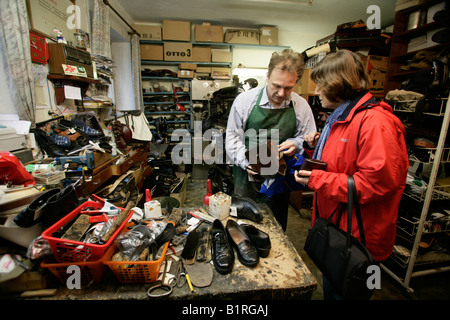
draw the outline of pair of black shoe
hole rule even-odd
[[[255,267],[259,262],[259,257],[268,257],[271,246],[269,235],[251,225],[240,225],[231,219],[227,221],[226,230],[221,221],[217,219],[213,222],[212,231],[212,257],[214,266],[219,273],[224,274],[231,272],[235,261],[234,253],[230,241],[236,249],[239,261],[244,265],[250,267]]]
[[[35,199],[23,210],[14,218],[14,222],[19,226],[25,228],[33,226],[40,222],[44,230],[51,226],[73,210],[78,207],[78,200],[75,189],[73,185],[70,185],[62,190],[58,188],[46,191]]]

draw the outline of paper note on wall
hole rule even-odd
[[[64,86],[64,94],[66,99],[73,99],[80,100],[82,99],[81,94],[81,89],[78,87],[68,86]]]

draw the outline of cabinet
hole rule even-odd
[[[407,128],[407,138],[410,143],[410,165],[409,172],[414,181],[408,183],[400,207],[397,223],[397,237],[392,256],[381,266],[386,272],[406,288],[407,292],[414,292],[409,283],[413,277],[421,276],[450,270],[450,252],[436,245],[440,239],[445,239],[450,228],[450,214],[447,210],[450,202],[450,182],[447,181],[445,169],[450,160],[449,155],[450,149],[446,146],[446,142],[450,118],[450,106],[448,97],[439,97],[432,100],[434,104],[434,108],[419,113],[409,102],[390,103],[393,107],[396,114],[402,119],[414,119],[416,123],[427,123],[426,127]],[[424,70],[432,71],[432,66],[428,69],[413,69],[405,70],[401,69],[422,50],[438,53],[449,45],[450,43],[433,43],[429,41],[434,32],[444,26],[448,25],[448,21],[441,19],[434,21],[432,11],[444,1],[432,1],[396,13],[394,27],[394,31],[387,75],[386,92],[401,88],[411,77]],[[417,146],[412,143],[412,138],[417,138],[422,134],[435,132],[435,146]],[[411,27],[412,18],[419,13],[426,15],[428,11],[428,18],[424,23],[416,27]],[[417,39],[426,41],[416,50],[411,48],[411,42]],[[422,173],[424,180],[417,179],[416,170],[419,166],[423,168]]]
[[[450,46],[450,42],[442,43],[436,43],[431,40],[433,34],[438,30],[449,25],[448,17],[443,17],[436,21],[432,20],[433,14],[433,7],[438,6],[444,1],[440,0],[431,0],[424,4],[420,5],[396,12],[390,52],[389,65],[387,72],[387,79],[385,89],[385,93],[395,89],[399,89],[404,81],[408,80],[410,77],[423,69],[401,70],[401,67],[407,65],[408,61],[412,59],[420,51],[424,50],[438,53],[446,47]],[[411,24],[414,18],[419,13],[423,14],[427,20],[422,24],[412,29]],[[412,44],[413,42],[422,43],[415,50]]]

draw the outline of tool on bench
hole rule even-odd
[[[168,266],[168,261],[164,259],[164,265],[163,274],[161,280],[156,281],[152,286],[148,289],[147,294],[149,297],[154,298],[166,296],[171,294],[174,287],[170,284],[165,282],[167,268]]]

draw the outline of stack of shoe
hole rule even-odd
[[[432,68],[433,64],[433,60],[436,56],[436,52],[426,51],[419,51],[409,62],[407,65],[403,66],[400,67],[401,70],[406,71],[417,69],[427,69]]]
[[[92,128],[92,126],[81,120],[77,119],[68,120],[62,119],[50,127],[52,128],[49,132],[45,131],[40,128],[31,129],[35,136],[36,141],[41,149],[47,153],[49,157],[66,156],[68,152],[78,149],[89,144],[89,140],[98,140],[103,139],[104,135],[102,131]],[[110,149],[110,145],[104,143],[100,146]]]
[[[239,261],[245,266],[250,267],[255,267],[259,262],[260,257],[264,258],[268,256],[270,252],[271,246],[270,238],[268,234],[251,225],[240,225],[235,221],[231,219],[228,220],[225,228],[220,220],[216,219],[213,223],[211,231],[212,239],[212,257],[213,263],[217,271],[222,274],[226,274],[232,271],[235,259],[234,252],[232,246],[235,247]]]

